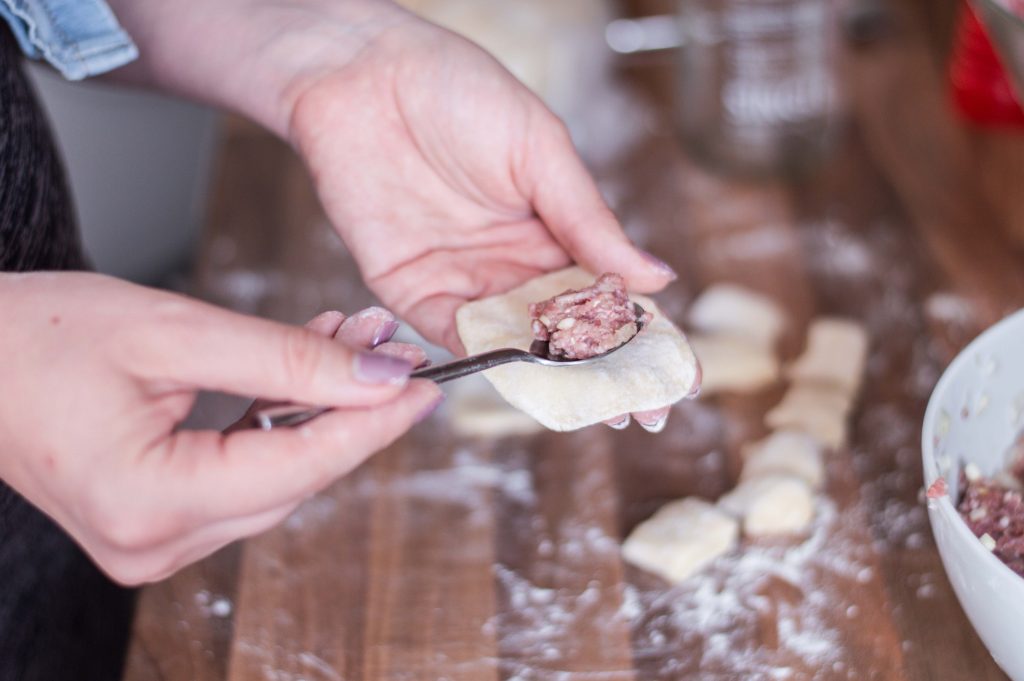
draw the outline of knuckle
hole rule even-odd
[[[103,571],[113,580],[122,586],[135,587],[161,579],[169,571],[156,568],[152,556],[128,556],[118,553],[113,553],[96,556],[97,562]]]
[[[150,571],[142,570],[130,560],[127,561],[118,559],[105,562],[101,562],[101,566],[106,573],[112,580],[125,587],[137,587],[153,580],[154,576],[148,573]]]
[[[151,531],[146,524],[140,522],[129,515],[123,514],[113,515],[105,513],[100,515],[102,519],[97,527],[98,533],[105,542],[112,547],[119,550],[129,551],[142,549],[154,543]]]
[[[132,502],[117,498],[113,495],[92,494],[86,504],[84,516],[88,525],[103,544],[117,551],[137,551],[158,543],[166,535],[163,526],[142,509],[136,507]]]
[[[111,354],[119,364],[141,372],[150,372],[154,369],[160,369],[179,348],[187,347],[193,332],[194,313],[193,306],[187,301],[170,298],[161,298],[150,304],[143,323],[125,321],[116,324],[109,335]]]
[[[319,371],[324,360],[324,347],[320,340],[311,333],[303,329],[290,329],[285,332],[283,350],[283,369],[287,380],[294,384],[307,385],[312,384]]]

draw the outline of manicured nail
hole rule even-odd
[[[628,427],[631,421],[631,418],[629,414],[625,414],[620,420],[606,424],[610,427],[616,430],[622,430]]]
[[[701,364],[697,361],[694,382],[687,396],[687,399],[695,399],[700,395],[702,386],[703,375]]]
[[[652,423],[646,423],[642,421],[638,421],[642,428],[651,433],[660,433],[666,426],[668,418],[668,414],[666,414]]]
[[[666,263],[652,254],[642,250],[639,251],[642,257],[653,267],[663,274],[669,277],[675,281],[678,277],[677,273]]]
[[[389,321],[382,324],[377,330],[371,342],[371,347],[376,347],[391,340],[399,328],[400,324],[396,321]]]
[[[416,416],[414,423],[420,423],[431,415],[444,402],[446,398],[445,394],[440,394]]]
[[[413,367],[407,362],[399,358],[380,353],[362,352],[356,355],[354,362],[354,377],[360,382],[370,384],[388,384],[399,385],[405,383]]]

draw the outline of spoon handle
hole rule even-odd
[[[515,361],[532,361],[533,357],[529,353],[516,349],[499,349],[460,359],[434,366],[430,366],[412,373],[410,377],[428,379],[441,383]],[[326,407],[312,407],[301,405],[279,405],[259,411],[255,416],[256,425],[263,430],[270,430],[276,428],[298,426],[328,411]]]
[[[429,379],[437,383],[441,383],[516,361],[529,361],[533,358],[529,353],[516,349],[507,348],[495,350],[451,361],[443,364],[429,366],[411,373],[411,377]]]

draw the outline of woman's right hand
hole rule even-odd
[[[126,585],[157,580],[239,538],[260,532],[279,522],[302,501],[389,444],[437,405],[442,395],[433,383],[408,379],[412,364],[380,352],[361,351],[330,339],[324,330],[295,328],[236,314],[176,295],[136,286],[103,276],[83,273],[0,274],[0,352],[4,358],[0,396],[0,477],[65,528],[108,574]],[[296,429],[230,432],[177,430],[201,388],[282,401],[331,406],[336,409]]]

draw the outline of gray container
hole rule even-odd
[[[93,81],[70,83],[45,66],[30,63],[28,70],[52,122],[69,174],[79,222],[87,252],[98,271],[144,283],[160,283],[188,267],[201,229],[217,128],[217,115],[210,109],[143,91],[118,88]]]

